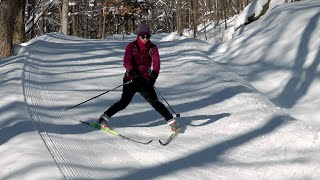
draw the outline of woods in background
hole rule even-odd
[[[100,39],[113,34],[127,34],[134,33],[136,25],[142,20],[146,20],[150,23],[153,33],[168,33],[176,31],[182,36],[184,29],[193,29],[193,36],[197,38],[197,25],[204,24],[213,23],[217,25],[223,22],[226,29],[226,20],[231,17],[240,13],[251,0],[178,0],[174,1],[170,0],[0,0],[0,37],[0,58],[8,57],[12,55],[12,44],[19,44],[40,35],[51,32],[61,32],[67,35],[71,35],[91,39]]]

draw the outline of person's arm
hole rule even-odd
[[[153,46],[152,53],[152,59],[153,63],[152,63],[153,65],[152,70],[158,75],[160,71],[160,63],[161,65],[160,61],[160,57],[159,52],[157,46],[155,46],[154,48]]]
[[[153,60],[152,65],[153,63],[152,71],[150,73],[150,77],[148,79],[149,84],[152,86],[154,86],[155,83],[160,71],[160,58],[157,46],[155,46],[154,48],[153,46],[152,53],[152,62]]]
[[[123,64],[125,68],[128,72],[132,71],[133,67],[132,63],[133,57],[132,57],[133,55],[134,43],[132,42],[128,44],[125,51],[124,57]]]

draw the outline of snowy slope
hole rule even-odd
[[[162,117],[156,112],[137,94],[127,109],[116,114],[110,122],[114,129],[133,138],[144,140],[155,139],[150,145],[140,145],[91,128],[79,123],[77,119],[93,123],[102,112],[120,98],[121,89],[109,93],[74,109],[64,112],[65,108],[81,102],[116,86],[122,83],[123,72],[122,59],[125,45],[136,37],[128,37],[124,43],[117,35],[104,40],[88,40],[52,33],[35,39],[17,56],[0,61],[1,82],[0,99],[0,140],[1,144],[0,179],[182,179],[320,179],[319,137],[316,131],[309,128],[275,105],[263,94],[242,78],[240,68],[224,67],[237,58],[227,50],[222,57],[222,46],[214,51],[207,51],[208,46],[212,49],[217,46],[198,40],[188,39],[170,42],[160,42],[164,35],[153,36],[153,40],[159,47],[162,60],[162,70],[156,85],[160,92],[181,116],[178,120],[186,129],[178,138],[166,147],[159,146],[157,140],[166,138],[171,132]],[[239,43],[238,48],[242,47],[246,50],[246,41],[256,37],[247,35],[242,44],[236,40],[229,43]]]
[[[251,83],[257,89],[262,92],[273,102],[278,106],[287,110],[291,115],[312,127],[320,131],[319,111],[320,105],[319,93],[320,89],[320,33],[320,2],[316,0],[307,0],[293,3],[287,3],[277,6],[247,28],[241,29],[235,33],[241,35],[219,46],[215,45],[209,48],[209,56],[217,62],[224,64]]]

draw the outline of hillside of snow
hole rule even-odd
[[[209,48],[209,56],[216,61],[228,67],[252,84],[256,88],[268,97],[273,103],[287,111],[291,115],[307,124],[307,125],[320,131],[320,99],[319,97],[320,87],[320,6],[319,1],[313,0],[307,0],[293,3],[286,3],[278,6],[271,10],[263,16],[257,21],[247,27],[240,29],[236,33],[241,35],[219,46],[214,45]]]
[[[222,44],[214,44],[200,40],[188,39],[169,41],[165,34],[154,35],[151,40],[158,45],[162,62],[160,75],[156,83],[157,90],[181,116],[178,121],[186,130],[167,146],[161,146],[157,141],[166,139],[170,134],[170,129],[161,116],[137,93],[128,107],[111,118],[110,123],[114,130],[135,139],[145,141],[153,139],[152,143],[148,145],[138,144],[82,124],[78,121],[95,122],[103,112],[121,97],[121,88],[68,111],[63,110],[122,84],[123,69],[122,60],[125,46],[136,36],[127,36],[124,42],[120,36],[113,36],[103,40],[91,40],[51,33],[36,38],[25,44],[18,55],[0,61],[0,145],[1,162],[0,179],[169,179],[320,179],[320,143],[318,129],[310,126],[309,118],[313,118],[316,127],[319,85],[319,13],[320,2],[316,0],[309,0],[280,5],[261,18],[250,28],[246,28],[238,37]]]

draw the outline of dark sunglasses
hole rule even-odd
[[[151,35],[141,35],[140,37],[143,39],[150,39]]]

